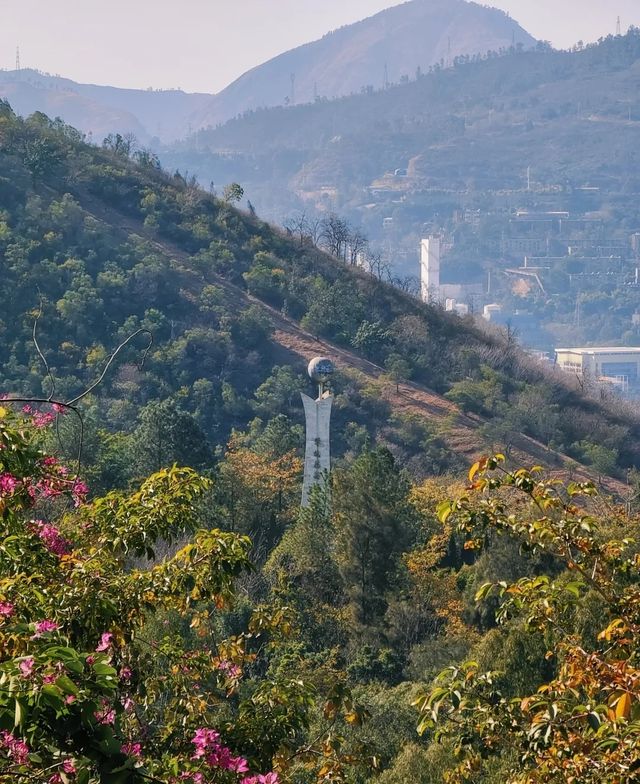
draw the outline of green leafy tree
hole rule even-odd
[[[192,415],[182,410],[172,401],[150,402],[142,411],[139,418],[139,424],[132,437],[131,457],[138,476],[149,474],[176,463],[199,469],[209,466],[212,459],[211,450],[202,431]]]
[[[223,190],[223,201],[228,204],[232,204],[241,201],[244,195],[244,189],[239,184],[234,182],[225,186]]]
[[[397,354],[392,354],[385,360],[385,367],[392,381],[396,387],[396,393],[399,393],[399,384],[403,381],[408,380],[411,376],[411,366],[409,362],[401,356]]]
[[[390,452],[383,448],[363,452],[349,467],[334,471],[333,492],[334,524],[337,532],[336,555],[341,575],[357,621],[365,625],[379,622],[386,607],[385,595],[391,584],[398,565],[399,554],[408,546],[414,534],[414,515],[408,501],[409,483],[396,464]]]
[[[387,342],[389,337],[388,330],[379,322],[375,322],[363,321],[359,327],[352,341],[353,346],[362,351],[367,356],[371,358],[377,358],[380,354]]]

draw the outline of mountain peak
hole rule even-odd
[[[359,22],[341,27],[312,42],[288,51],[247,72],[214,97],[204,113],[194,120],[193,126],[216,125],[250,109],[296,103],[307,103],[319,98],[333,98],[387,86],[407,79],[436,65],[448,66],[459,55],[483,54],[517,45],[528,47],[535,45],[535,39],[503,11],[464,0],[412,0],[387,9]]]

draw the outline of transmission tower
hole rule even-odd
[[[617,36],[621,36],[621,19],[619,15],[617,18],[616,34]]]
[[[16,57],[15,70],[19,72],[21,70],[20,59],[20,52],[19,45],[16,49]]]

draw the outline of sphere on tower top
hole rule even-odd
[[[330,359],[323,357],[316,357],[309,362],[308,369],[308,374],[313,381],[320,384],[326,383],[336,370],[334,364]]]

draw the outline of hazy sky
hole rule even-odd
[[[394,4],[398,0],[111,0],[106,4],[90,0],[0,0],[0,68],[14,68],[16,47],[20,45],[22,67],[33,67],[80,81],[135,87],[179,87],[192,91],[216,92],[249,68],[285,50],[314,39],[339,26],[358,20]],[[549,40],[556,46],[567,47],[581,39],[586,42],[614,32],[618,14],[624,30],[631,24],[640,25],[640,0],[482,0],[507,11],[536,37]]]

